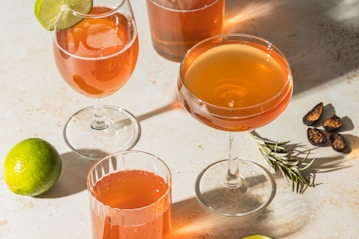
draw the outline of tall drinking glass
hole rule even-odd
[[[94,0],[91,12],[87,14],[71,11],[70,13],[82,19],[80,23],[66,30],[55,30],[53,49],[56,65],[64,80],[77,92],[91,98],[95,98],[95,105],[76,112],[69,120],[65,126],[64,133],[65,141],[72,150],[86,157],[97,159],[116,151],[130,149],[137,142],[140,135],[140,127],[134,116],[123,108],[112,106],[103,106],[102,98],[111,95],[117,91],[127,82],[135,68],[139,51],[137,31],[133,12],[129,0],[110,0],[106,1]]]
[[[223,26],[225,6],[225,0],[146,0],[153,46],[159,55],[169,60],[179,62],[185,54],[187,50],[200,41],[214,35],[222,34],[223,30]]]
[[[287,106],[291,98],[293,90],[293,85],[291,69],[285,57],[278,48],[266,40],[251,35],[236,34],[232,35],[220,35],[202,41],[189,50],[181,63],[178,84],[179,98],[185,109],[197,120],[215,129],[229,132],[229,152],[228,159],[214,163],[207,167],[199,176],[196,183],[196,193],[201,202],[216,213],[229,216],[240,216],[254,213],[265,207],[271,200],[275,191],[274,182],[268,171],[258,164],[250,161],[240,159],[239,148],[241,144],[239,133],[255,129],[265,125],[277,118]]]
[[[93,239],[169,239],[171,235],[171,174],[169,169],[163,161],[157,157],[151,154],[139,151],[122,151],[107,156],[92,167],[89,172],[87,182],[90,201],[90,209]]]

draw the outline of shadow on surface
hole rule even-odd
[[[54,187],[49,191],[44,194],[39,196],[38,198],[58,198],[68,196],[82,191],[87,189],[86,181],[88,173],[93,164],[98,161],[93,159],[83,157],[74,152],[69,152],[61,155],[63,165],[62,166],[62,172],[60,177],[58,181]],[[146,119],[168,111],[181,108],[180,104],[176,99],[173,102],[144,114],[137,116],[138,121],[142,121]],[[85,151],[85,154],[91,154],[91,150],[82,149]],[[107,155],[107,153],[103,152],[103,156]],[[96,154],[100,153],[96,151]]]
[[[350,73],[359,68],[359,14],[359,2],[355,0],[341,1],[331,0],[319,2],[320,1],[291,1],[281,0],[277,1],[255,0],[245,0],[241,1],[227,1],[226,6],[226,31],[230,33],[243,33],[255,35],[265,38],[274,44],[283,51],[291,65],[293,73],[295,86],[294,93],[299,93],[328,82],[346,74]],[[350,85],[350,80],[358,75],[347,76],[346,82]]]
[[[291,193],[289,196],[283,197],[282,201],[273,204],[259,212],[251,215],[240,217],[225,217],[217,215],[203,207],[196,198],[192,198],[182,201],[173,204],[173,239],[179,239],[238,239],[244,236],[254,234],[261,234],[269,236],[273,238],[284,238],[301,229],[307,223],[305,219],[302,215],[308,212],[303,202],[299,202],[300,198],[295,194]]]
[[[87,189],[86,183],[87,175],[89,171],[92,166],[96,161],[87,159],[79,156],[75,152],[70,152],[61,155],[63,165],[62,166],[62,172],[60,177],[58,181],[54,187],[49,191],[38,197],[41,198],[58,198],[67,196],[78,193],[82,191]]]
[[[135,117],[138,119],[136,120],[140,121],[140,122],[157,115],[173,110],[178,109],[182,109],[182,106],[180,102],[179,102],[176,97],[173,101],[168,104],[158,108],[151,111]]]
[[[173,204],[173,239],[200,239],[205,238],[222,239],[239,238],[242,236],[247,235],[255,231],[256,233],[260,232],[268,235],[269,231],[265,227],[266,212],[265,211],[245,217],[225,217],[217,215],[203,207],[203,206],[199,204],[196,198],[192,198]],[[260,223],[254,223],[255,221],[259,221],[263,220],[263,225]]]

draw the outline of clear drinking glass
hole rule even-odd
[[[181,63],[178,84],[179,99],[186,110],[197,120],[215,129],[229,132],[229,154],[227,159],[209,165],[198,177],[195,188],[198,197],[201,202],[216,213],[228,216],[240,216],[254,213],[265,207],[271,200],[275,191],[275,186],[272,178],[268,171],[258,164],[250,161],[240,159],[239,148],[241,144],[240,132],[252,130],[268,124],[279,116],[289,103],[293,90],[293,83],[291,69],[285,57],[278,48],[268,41],[255,36],[239,34],[220,35],[202,41],[189,50]]]
[[[80,23],[66,30],[55,30],[53,49],[56,65],[64,80],[76,91],[84,95],[95,99],[95,105],[76,112],[69,120],[65,126],[64,135],[66,142],[72,150],[86,157],[98,159],[109,153],[130,149],[138,141],[140,134],[140,125],[133,115],[124,109],[119,107],[103,105],[101,99],[116,92],[127,82],[135,68],[139,51],[137,30],[131,5],[129,0],[110,0],[106,1],[94,0],[92,11],[88,14],[71,11],[70,13],[82,19]]]
[[[93,239],[137,239],[142,238],[165,239],[169,239],[171,234],[171,174],[169,169],[163,161],[154,155],[140,151],[122,151],[108,156],[95,164],[89,172],[87,182],[90,201],[90,209]]]
[[[159,55],[169,60],[179,62],[185,54],[187,50],[200,41],[214,35],[222,34],[223,30],[223,26],[225,6],[225,0],[146,0],[153,46]]]

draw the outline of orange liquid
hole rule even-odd
[[[147,0],[147,5],[153,45],[155,49],[159,54],[168,59],[174,61],[180,61],[188,49],[198,42],[208,37],[221,34],[223,29],[224,11],[224,0],[198,0],[186,1],[191,3],[192,10],[185,11],[162,7],[155,3],[157,0]],[[196,10],[199,6],[204,6]]]
[[[254,129],[264,125],[275,119],[285,108],[288,104],[292,94],[293,88],[292,81],[288,79],[290,72],[289,68],[284,58],[276,52],[267,50],[262,46],[248,43],[244,44],[232,41],[231,43],[212,43],[217,45],[208,50],[209,46],[202,48],[190,56],[183,65],[183,69],[182,73],[184,88],[179,80],[180,97],[188,111],[197,119],[210,126],[221,130],[232,131],[242,131]],[[206,103],[200,103],[190,98],[190,93]],[[204,107],[207,103],[208,107]]]
[[[54,56],[58,69],[62,76],[72,88],[81,93],[91,97],[102,97],[110,95],[115,92],[125,84],[130,77],[135,67],[139,50],[137,34],[133,19],[128,19],[123,15],[118,13],[109,17],[96,19],[86,19],[70,29],[57,32],[54,47]],[[91,13],[98,13],[108,11],[108,8],[100,7],[94,7]],[[117,20],[118,24],[114,24]]]
[[[93,207],[92,212],[93,234],[95,239],[137,239],[141,238],[156,239],[166,239],[170,238],[171,224],[171,197],[168,191],[168,184],[160,177],[152,173],[138,170],[129,170],[127,171],[122,171],[110,174],[104,177],[93,186],[92,194],[96,199],[104,204],[113,208],[128,209],[141,208],[155,203],[155,205],[137,213],[133,212],[127,217],[131,219],[124,219],[122,215],[113,210],[111,214],[99,215]],[[155,214],[158,216],[150,216],[150,220],[143,222],[145,215],[151,215]],[[127,224],[128,220],[132,222]],[[163,197],[164,193],[167,196]]]

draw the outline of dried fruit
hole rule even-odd
[[[334,150],[338,152],[344,152],[348,150],[348,145],[343,135],[342,135],[338,133],[335,133],[330,135],[331,146],[333,149]]]
[[[321,102],[320,102],[306,114],[303,118],[303,123],[308,126],[312,126],[313,125],[319,120],[322,115],[324,107],[324,104]]]
[[[350,147],[347,143],[344,136],[338,133],[334,133],[337,131],[343,126],[343,121],[338,115],[334,114],[329,118],[325,119],[321,124],[317,123],[322,116],[324,110],[324,106],[322,102],[320,102],[311,110],[303,117],[303,123],[309,126],[313,126],[307,129],[307,137],[309,141],[312,145],[319,146],[329,146],[328,140],[332,148],[332,149],[338,152],[348,153],[352,150],[348,147]],[[324,130],[316,128],[322,126],[323,126]]]
[[[327,119],[323,121],[323,125],[324,129],[328,132],[333,132],[337,130],[342,127],[343,123],[341,118],[336,115],[333,115],[333,116],[328,119]]]
[[[327,142],[327,136],[322,130],[315,128],[308,128],[307,131],[307,136],[310,143],[317,146],[322,146],[326,144]]]

